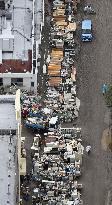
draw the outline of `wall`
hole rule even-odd
[[[29,91],[31,88],[31,81],[32,81],[31,77],[26,77],[24,78],[23,79],[23,87],[27,88]]]
[[[34,69],[34,67],[33,62],[36,61],[36,64],[35,73],[39,74],[38,73],[37,60],[39,57],[40,53],[39,49],[39,45],[41,45],[41,35],[44,24],[44,0],[33,0],[33,11],[32,26],[32,52],[33,50],[32,55],[32,73]],[[36,90],[36,87],[35,88]]]
[[[18,123],[18,130],[17,137],[18,135],[17,142],[17,153],[18,161],[17,159],[18,163],[18,166],[19,170],[18,168],[19,176],[19,180],[18,184],[19,182],[18,187],[18,199],[20,203],[20,165],[21,151],[21,111],[20,96],[20,89],[18,89],[16,93],[15,104],[16,118],[16,119]]]
[[[29,91],[35,91],[33,92],[37,93],[37,72],[36,74],[28,73],[2,73],[4,74],[0,73],[0,78],[3,78],[3,84],[4,88],[6,86],[11,86],[11,78],[23,78],[23,85],[22,89],[25,89]],[[31,87],[31,82],[34,82],[35,86],[33,87]]]
[[[3,84],[4,88],[6,86],[11,86],[11,78],[3,77]]]

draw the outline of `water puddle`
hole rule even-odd
[[[108,129],[110,128],[106,129],[103,131],[102,140],[101,138],[101,143],[102,149],[106,151],[108,149],[110,149],[112,152],[112,134],[110,130]]]

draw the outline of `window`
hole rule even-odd
[[[23,86],[23,78],[11,78],[11,85],[16,85]]]
[[[3,78],[0,78],[0,86],[4,85],[3,84]]]
[[[17,78],[17,82],[23,82],[23,78]]]
[[[5,2],[4,1],[0,1],[0,10],[5,10]]]
[[[83,29],[82,32],[84,34],[91,34],[91,30],[89,29]]]
[[[31,87],[34,87],[34,82],[31,82]]]

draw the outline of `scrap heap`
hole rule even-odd
[[[61,205],[74,204],[74,205],[79,204],[83,204],[82,200],[81,199],[81,194],[82,184],[78,183],[77,181],[78,179],[81,175],[81,169],[83,150],[84,149],[81,143],[81,139],[78,137],[81,137],[81,129],[62,129],[60,133],[52,132],[45,133],[45,144],[44,148],[43,153],[39,154],[39,149],[36,147],[32,148],[36,151],[35,152],[33,160],[33,179],[38,185],[39,183],[38,188],[34,188],[33,193],[33,197],[32,195],[33,202],[39,203],[40,202],[43,204],[57,204]]]
[[[73,128],[63,128],[63,122],[65,126],[65,123],[72,122],[77,118],[80,106],[80,101],[77,97],[76,80],[76,62],[77,52],[80,49],[76,39],[76,23],[74,19],[74,15],[77,10],[78,1],[71,1],[55,0],[53,3],[53,14],[51,24],[52,24],[51,31],[50,43],[51,51],[46,62],[48,74],[48,78],[46,95],[43,102],[37,100],[29,103],[30,105],[26,106],[27,102],[23,101],[23,111],[25,106],[27,107],[26,124],[27,127],[32,128],[38,131],[43,130],[42,136],[39,134],[34,137],[33,144],[31,148],[32,152],[32,162],[33,166],[32,171],[32,179],[35,186],[33,190],[32,202],[33,204],[60,205],[82,205],[83,203],[81,198],[81,194],[82,184],[78,183],[78,179],[82,173],[81,169],[83,154],[84,147],[82,145],[81,132],[81,128],[77,128],[70,126]],[[41,121],[41,125],[45,125],[46,130],[40,125],[39,120]],[[36,124],[35,126],[34,120],[36,120]],[[27,99],[28,102],[32,99]]]
[[[49,59],[48,63],[47,61],[48,77],[47,99],[48,104],[56,106],[55,108],[58,113],[59,119],[62,122],[73,122],[78,116],[78,114],[80,106],[80,101],[77,97],[76,94],[76,62],[75,60],[80,49],[80,47],[76,39],[76,31],[77,27],[76,23],[74,19],[74,15],[77,9],[77,5],[80,1],[59,1],[55,0],[54,2],[53,0],[53,11],[51,23],[52,24],[51,29],[50,43],[51,51]],[[58,90],[58,94],[54,95]]]

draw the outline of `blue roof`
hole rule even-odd
[[[87,29],[91,30],[91,26],[92,24],[91,20],[83,20],[82,23],[82,29]]]

